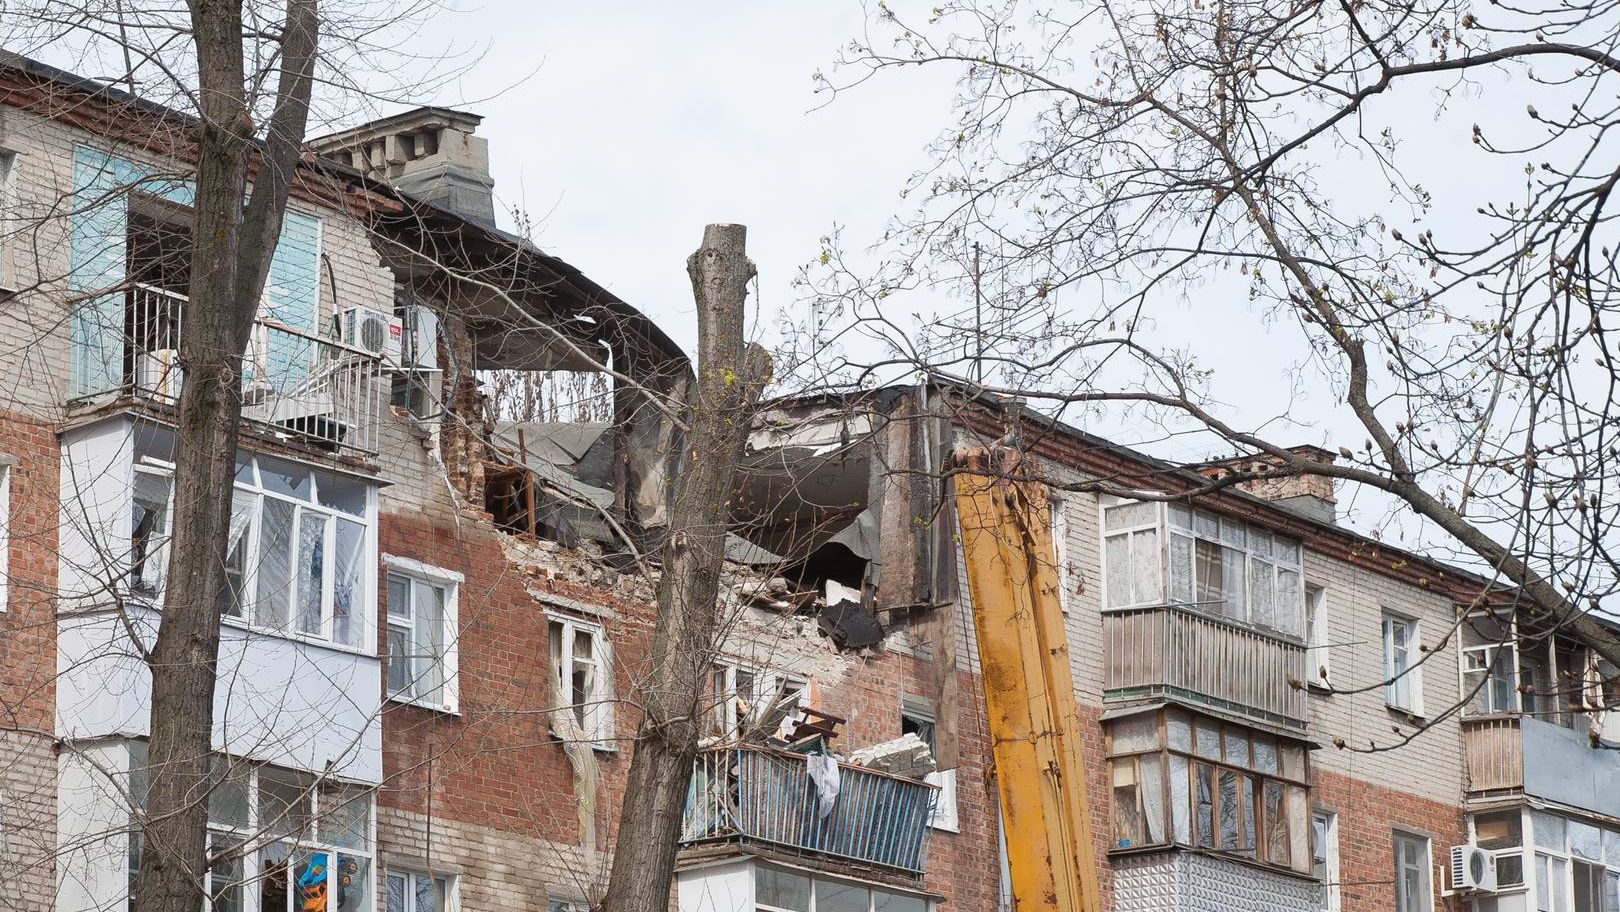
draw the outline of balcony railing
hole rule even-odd
[[[796,853],[865,863],[920,876],[925,868],[929,815],[936,788],[928,784],[856,766],[840,764],[840,784],[835,803],[825,817],[820,813],[817,786],[811,781],[805,755],[753,747],[733,746],[708,749],[699,755],[689,787],[681,837],[684,844],[721,841],[765,844]]]
[[[258,320],[254,325],[243,363],[243,420],[262,432],[325,450],[363,456],[376,455],[376,435],[381,405],[388,395],[381,359],[365,351],[272,321]],[[177,404],[184,381],[179,356],[187,303],[185,296],[160,288],[138,284],[125,292],[120,320],[115,309],[95,314],[111,325],[98,325],[92,320],[81,320],[74,337],[74,399],[81,401],[117,394],[170,405]]]
[[[1106,646],[1104,700],[1119,700],[1160,696],[1175,697],[1254,717],[1263,721],[1302,727],[1309,721],[1304,689],[1306,650],[1302,643],[1199,612],[1185,606],[1157,606],[1137,609],[1111,610],[1103,615]]]
[[[1466,778],[1469,792],[1474,793],[1521,789],[1523,785],[1523,745],[1519,717],[1515,715],[1494,715],[1490,716],[1465,717],[1462,721],[1463,744]]]
[[[1614,787],[1620,780],[1620,749],[1594,731],[1592,714],[1578,713],[1570,727],[1522,713],[1464,717],[1462,721],[1463,748],[1468,794],[1470,798],[1487,799],[1516,793],[1611,817],[1620,816],[1620,790]]]

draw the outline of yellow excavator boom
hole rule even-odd
[[[1092,841],[1078,719],[1051,536],[1049,508],[1045,485],[1009,478],[1010,454],[973,450],[956,455],[955,493],[999,792],[1014,905],[1016,912],[1100,912],[1097,867]]]

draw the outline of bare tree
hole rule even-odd
[[[688,259],[699,330],[697,377],[690,401],[683,467],[675,482],[657,592],[658,613],[647,680],[642,695],[644,714],[635,738],[625,794],[636,797],[623,803],[609,882],[602,907],[610,912],[658,912],[667,908],[686,793],[701,730],[701,703],[720,620],[716,607],[725,549],[728,510],[754,407],[770,373],[770,359],[761,347],[744,341],[746,286],[757,272],[745,252],[746,231],[742,225],[707,225],[701,247]]]
[[[880,337],[887,353],[849,352],[834,368],[852,379],[917,367],[999,396],[1019,398],[1052,412],[1109,406],[1211,433],[1221,447],[1260,458],[1208,488],[1276,475],[1317,474],[1385,498],[1394,525],[1410,533],[1414,515],[1437,543],[1494,576],[1531,610],[1620,665],[1620,639],[1591,614],[1615,591],[1615,373],[1613,362],[1616,262],[1610,197],[1620,174],[1609,96],[1620,73],[1620,27],[1608,5],[1579,2],[1479,7],[1465,2],[1233,2],[1060,4],[963,0],[910,19],[881,2],[823,87],[836,94],[900,68],[948,68],[958,73],[954,121],[943,128],[906,194],[916,201],[877,242],[878,265],[857,261],[834,236],[807,274],[823,324]],[[1256,350],[1292,352],[1298,384],[1317,382],[1334,396],[1299,412],[1259,417],[1225,406],[1198,343],[1163,331],[1188,297],[1246,328]],[[920,333],[894,319],[891,295],[919,289],[972,291],[975,302]],[[1416,175],[1426,156],[1482,174],[1438,197]],[[1327,463],[1293,451],[1281,433],[1313,424],[1324,428],[1340,458]]]

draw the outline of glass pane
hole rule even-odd
[[[1148,530],[1132,534],[1132,560],[1134,580],[1133,595],[1136,603],[1159,603],[1163,601],[1160,571],[1160,554],[1158,534],[1156,530]]]
[[[1194,764],[1194,772],[1196,844],[1202,847],[1213,847],[1215,830],[1214,808],[1215,804],[1212,792],[1212,782],[1213,768],[1204,763]]]
[[[367,909],[370,883],[369,859],[339,853],[335,875],[336,907],[337,912],[360,912]],[[425,912],[435,907],[429,905],[417,907]],[[306,903],[305,910],[310,909]]]
[[[755,872],[756,886],[756,899],[760,903],[800,912],[809,912],[810,881],[808,877],[787,871],[758,865]]]
[[[1106,592],[1107,607],[1117,607],[1133,604],[1130,590],[1131,576],[1129,561],[1128,535],[1115,535],[1105,538]]]
[[[365,485],[346,477],[324,473],[317,473],[318,495],[319,503],[327,507],[357,516],[364,516],[366,511],[367,490]]]
[[[211,777],[213,788],[209,795],[209,821],[211,825],[230,828],[246,828],[249,824],[249,807],[250,767],[243,763],[228,760],[217,755],[213,759]]]
[[[1169,747],[1174,750],[1190,752],[1191,748],[1191,722],[1185,713],[1172,709],[1167,715],[1166,727]]]
[[[1476,815],[1474,819],[1475,841],[1481,848],[1493,850],[1518,847],[1522,844],[1521,819],[1519,810]]]
[[[310,472],[301,467],[270,458],[262,456],[258,458],[260,479],[265,489],[301,500],[308,500],[310,496]]]
[[[1220,730],[1218,724],[1200,718],[1195,727],[1196,733],[1195,751],[1199,756],[1215,760],[1221,759],[1221,749]]]
[[[419,875],[412,875],[411,879],[414,885],[414,907],[417,912],[429,912],[438,908],[438,904],[435,894],[435,884],[433,879]]]
[[[869,891],[865,887],[826,880],[817,880],[814,885],[816,905],[816,912],[869,912],[870,898]]]
[[[306,511],[300,518],[298,565],[299,631],[314,635],[323,635],[323,585],[326,561],[325,538],[328,516]]]
[[[1179,603],[1189,603],[1194,601],[1193,539],[1180,535],[1170,535],[1170,600]]]
[[[1199,538],[1219,541],[1219,519],[1213,515],[1202,511],[1195,513],[1196,534]]]
[[[1534,810],[1530,812],[1534,844],[1538,847],[1547,848],[1560,853],[1566,851],[1567,819],[1556,815]]]
[[[1312,863],[1309,845],[1310,839],[1310,815],[1307,792],[1302,788],[1293,786],[1286,786],[1286,814],[1290,833],[1292,865],[1295,870],[1305,873],[1310,871]]]
[[[1305,773],[1303,748],[1297,745],[1284,744],[1280,746],[1281,769],[1283,776],[1298,781],[1303,781]]]
[[[1156,524],[1157,504],[1152,502],[1137,502],[1106,508],[1104,512],[1106,530],[1126,529]]]
[[[1237,774],[1227,770],[1219,770],[1218,775],[1219,818],[1218,827],[1219,839],[1218,848],[1225,850],[1235,850],[1241,847],[1238,778]]]
[[[390,873],[386,876],[385,887],[385,912],[408,912],[406,905],[406,876]]]
[[[1195,602],[1217,611],[1221,610],[1225,590],[1223,556],[1222,549],[1217,545],[1199,538],[1195,547]]]
[[[260,825],[267,833],[284,836],[305,837],[309,836],[310,812],[310,791],[314,780],[306,774],[263,767],[258,774],[258,809]]]
[[[333,601],[333,640],[341,645],[359,647],[365,612],[366,563],[364,556],[365,526],[345,520],[339,520],[336,525],[335,542],[335,567]]]
[[[155,594],[161,585],[162,568],[162,548],[168,537],[167,523],[170,487],[171,483],[169,476],[148,472],[136,472],[134,476],[134,489],[131,502],[129,578],[132,590],[144,594]]]
[[[1184,757],[1173,755],[1169,756],[1169,779],[1173,842],[1184,845],[1191,845],[1190,828],[1188,761]]]
[[[1278,562],[1284,564],[1297,567],[1300,563],[1299,543],[1295,541],[1278,536],[1274,541],[1273,555]]]
[[[442,588],[418,581],[413,583],[416,617],[414,625],[415,640],[413,647],[415,658],[414,667],[418,683],[417,694],[435,700],[439,699],[443,677],[443,614],[445,593]]]
[[[239,855],[214,866],[209,870],[208,885],[209,900],[207,908],[214,912],[243,912],[245,899],[243,861]],[[211,838],[210,851],[222,851],[229,847],[229,842],[217,841],[221,838],[216,835]]]
[[[252,457],[239,453],[236,458],[235,480],[241,484],[249,486],[258,486],[254,472]]]
[[[1114,721],[1110,728],[1112,736],[1113,749],[1114,753],[1129,753],[1152,749],[1158,747],[1158,726],[1156,713],[1146,713],[1123,718]]]
[[[1268,559],[1273,555],[1271,533],[1262,530],[1250,529],[1248,536],[1248,548],[1260,557]]]
[[[293,519],[295,507],[289,503],[271,498],[264,498],[262,502],[262,518],[259,536],[259,560],[257,571],[255,622],[262,626],[284,629],[289,621],[288,601],[291,588],[293,563],[292,546]]]
[[[1284,787],[1280,782],[1266,781],[1262,787],[1262,812],[1266,843],[1265,860],[1273,864],[1291,867],[1291,838],[1284,806]]]
[[[387,614],[389,618],[408,622],[412,620],[413,612],[411,601],[411,579],[394,574],[389,574],[388,581]]]
[[[1161,755],[1151,754],[1139,758],[1139,785],[1142,803],[1143,825],[1143,836],[1147,844],[1159,844],[1165,842],[1165,821],[1164,791],[1165,787]]]
[[[873,912],[927,912],[927,901],[920,897],[908,895],[895,894],[879,891],[874,893],[874,899]]]
[[[238,489],[233,492],[232,511],[228,533],[225,585],[216,603],[221,614],[239,618],[243,617],[246,598],[245,586],[248,567],[251,523],[258,506],[258,495]]]
[[[1241,854],[1251,858],[1255,857],[1257,843],[1255,819],[1254,780],[1248,775],[1239,775],[1238,780],[1239,789],[1238,810],[1240,821],[1240,834],[1239,841]]]
[[[322,783],[319,799],[321,816],[319,837],[322,842],[345,848],[366,849],[369,843],[369,814],[371,795],[368,789],[332,783]]]
[[[433,879],[436,891],[436,897],[437,905],[431,908],[436,912],[445,912],[448,906],[448,901],[450,889],[449,881],[443,877],[438,877]]]
[[[291,899],[293,893],[289,860],[291,846],[282,842],[264,847],[260,853],[259,869],[260,885],[260,912],[292,912]]]
[[[1225,544],[1238,548],[1244,547],[1246,539],[1245,528],[1241,523],[1234,520],[1222,518],[1220,522],[1221,526],[1221,541]]]
[[[1279,624],[1275,609],[1275,567],[1268,562],[1253,560],[1250,564],[1250,594],[1253,611],[1254,623],[1277,630]]]
[[[1111,763],[1114,840],[1116,846],[1122,848],[1133,847],[1141,842],[1142,823],[1138,806],[1138,788],[1136,780],[1136,764],[1134,760],[1128,759]]]
[[[573,646],[573,655],[576,660],[593,660],[593,637],[591,632],[581,629],[576,629]]]
[[[1304,616],[1306,607],[1298,571],[1279,568],[1276,574],[1276,596],[1273,608],[1278,630],[1296,636],[1302,636],[1304,629]]]
[[[1577,820],[1569,820],[1568,827],[1569,850],[1573,855],[1595,861],[1601,861],[1603,856],[1602,847],[1602,831],[1596,826]]]
[[[299,852],[293,870],[295,874],[294,887],[300,908],[304,910],[323,910],[327,908],[330,889],[332,854],[325,852]]]
[[[1228,727],[1225,732],[1224,741],[1226,761],[1232,765],[1247,768],[1251,765],[1249,753],[1249,741],[1246,733],[1240,729]]]
[[[1244,620],[1248,618],[1247,591],[1245,576],[1245,558],[1243,553],[1233,548],[1222,548],[1222,559],[1225,570],[1223,581],[1224,615],[1235,620]]]
[[[1181,505],[1173,504],[1168,506],[1169,521],[1172,527],[1182,529],[1189,530],[1193,529],[1193,515],[1190,509]]]
[[[1277,749],[1274,741],[1269,737],[1257,734],[1252,739],[1253,761],[1253,768],[1258,772],[1275,775],[1279,772]]]
[[[410,629],[390,623],[386,630],[388,660],[387,665],[387,679],[388,692],[392,695],[403,695],[408,697],[414,695],[412,663],[410,657]]]

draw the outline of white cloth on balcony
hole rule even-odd
[[[816,785],[819,817],[824,818],[830,814],[836,802],[840,788],[840,771],[837,761],[828,754],[811,754],[806,757],[809,776]]]

